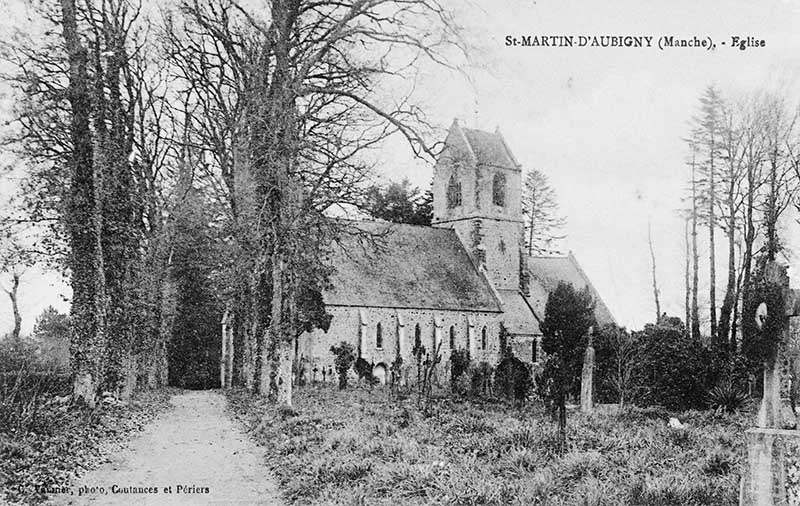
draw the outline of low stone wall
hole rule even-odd
[[[756,428],[746,431],[748,450],[748,460],[741,483],[740,496],[740,506],[789,506],[800,505],[800,431]]]

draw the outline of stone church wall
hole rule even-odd
[[[331,347],[343,341],[350,342],[357,351],[360,347],[361,356],[370,363],[384,366],[386,374],[400,349],[405,367],[415,363],[412,353],[417,325],[419,325],[421,344],[428,350],[432,350],[436,338],[440,339],[442,360],[438,368],[444,374],[449,373],[449,360],[452,350],[450,346],[450,328],[454,327],[455,349],[470,349],[469,336],[472,342],[470,354],[473,363],[487,362],[493,366],[499,361],[499,345],[500,317],[498,313],[467,312],[443,310],[345,307],[341,306],[329,306],[328,311],[333,317],[330,328],[327,332],[318,329],[310,333],[303,334],[298,341],[298,356],[303,366],[305,379],[322,381],[322,369],[326,371],[325,380],[335,382],[334,356],[330,351]],[[382,346],[377,345],[377,324],[381,325]],[[486,327],[486,350],[482,346],[482,335]],[[328,371],[333,371],[332,378]]]

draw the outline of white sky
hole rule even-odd
[[[482,50],[479,69],[470,70],[473,83],[441,70],[426,70],[419,83],[431,119],[445,128],[458,116],[466,126],[492,130],[499,127],[522,166],[539,168],[548,175],[559,196],[563,213],[568,217],[568,244],[620,323],[636,329],[652,319],[654,315],[646,225],[652,222],[663,311],[683,316],[683,223],[676,215],[686,182],[684,135],[702,89],[713,82],[730,94],[778,83],[796,90],[800,73],[800,0],[722,0],[657,2],[642,0],[588,1],[566,0],[472,0],[474,5],[460,13],[471,37]],[[505,48],[503,39],[508,35],[591,35],[710,36],[718,45],[714,52],[684,47],[670,50],[617,48]],[[27,330],[35,317],[48,303],[66,308],[54,276],[32,278],[21,294]],[[416,184],[426,188],[433,172],[430,167],[414,161],[405,150],[393,145],[382,154],[384,175],[394,179],[408,177]],[[735,35],[766,40],[766,47],[742,51],[720,44]],[[0,332],[11,323],[10,307],[0,298]],[[720,263],[718,285],[724,284],[724,269]],[[2,179],[0,189],[11,182]],[[786,233],[794,234],[792,222]]]

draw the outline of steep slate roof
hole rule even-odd
[[[499,290],[498,292],[502,300],[504,313],[502,319],[504,326],[510,333],[518,335],[540,335],[541,333],[537,320],[531,308],[522,295],[517,290]]]
[[[324,302],[329,305],[440,309],[499,312],[501,309],[487,281],[477,270],[468,256],[454,230],[450,229],[369,221],[350,221],[353,229],[372,234],[375,240],[365,239],[355,234],[346,234],[339,245],[332,245],[332,265],[337,269],[330,279],[334,287],[324,294]]]
[[[529,300],[538,316],[543,317],[548,293],[557,287],[559,281],[564,281],[572,284],[576,289],[581,290],[588,286],[590,291],[596,302],[595,315],[599,324],[616,323],[615,319],[601,297],[579,265],[571,251],[567,256],[528,257],[528,268],[532,278]]]
[[[519,165],[507,146],[502,136],[499,132],[492,133],[484,131],[464,128],[460,128],[464,135],[471,151],[475,156],[478,164],[493,167],[499,167],[511,169],[518,169]]]

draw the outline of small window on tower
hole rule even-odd
[[[493,204],[500,206],[505,206],[506,181],[505,174],[500,173],[496,173],[493,179]]]
[[[501,239],[499,243],[499,250],[501,253],[505,253],[506,251],[506,246],[505,242]]]
[[[451,350],[455,349],[456,345],[456,339],[454,326],[451,326],[449,330],[449,340],[450,348]]]
[[[486,351],[487,347],[487,330],[485,326],[482,328],[481,345],[481,349]]]
[[[456,180],[455,173],[450,177],[447,189],[447,207],[451,209],[461,205],[462,201],[461,183]]]
[[[378,349],[382,349],[383,345],[383,343],[382,328],[380,323],[378,323],[376,329],[376,348]]]

